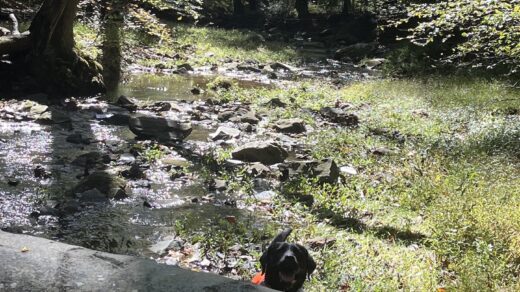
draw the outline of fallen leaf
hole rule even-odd
[[[22,246],[21,252],[24,253],[29,251],[29,249],[28,248],[24,246],[23,248]]]
[[[225,216],[225,218],[228,222],[232,224],[236,224],[237,222],[236,217],[234,216],[228,215],[230,216]]]

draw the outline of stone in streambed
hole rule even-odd
[[[270,165],[283,162],[288,156],[287,151],[277,144],[273,142],[262,142],[251,142],[244,145],[236,149],[232,153],[232,157],[238,160],[248,162],[260,162],[267,165]]]
[[[326,107],[325,107],[320,110],[320,114],[326,119],[330,121],[330,122],[337,123],[347,126],[357,126],[359,123],[359,119],[356,115],[347,113],[343,110],[338,108]]]
[[[295,134],[297,134],[305,132],[306,130],[304,123],[304,121],[300,119],[285,119],[277,122],[274,127],[275,130],[282,133]]]
[[[137,102],[135,99],[127,97],[123,95],[121,95],[116,102],[116,105],[120,106],[130,111],[134,111],[137,110]]]
[[[234,128],[221,126],[216,131],[216,132],[211,134],[210,137],[213,141],[224,140],[228,140],[234,138],[236,138],[240,136],[240,130]]]
[[[77,195],[93,189],[97,189],[100,193],[104,194],[108,198],[122,198],[126,197],[126,193],[124,191],[125,185],[126,187],[126,182],[122,179],[103,171],[96,171],[91,174],[79,182],[71,191],[71,193]]]
[[[129,123],[130,130],[137,136],[140,138],[144,138],[155,139],[161,141],[168,141],[183,140],[191,133],[192,129],[191,123],[185,122],[153,116],[138,115],[130,118]]]
[[[301,177],[301,176],[313,179],[317,179],[319,183],[328,183],[332,184],[337,182],[339,175],[340,171],[338,167],[335,162],[331,159],[324,159],[320,161],[312,160],[314,161],[299,161],[289,162],[284,164],[279,167],[282,173],[282,179],[283,181],[294,178]]]

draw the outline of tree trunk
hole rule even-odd
[[[233,0],[233,13],[236,15],[243,15],[245,10],[244,5],[242,2],[242,0]]]
[[[122,54],[121,45],[122,41],[121,38],[122,28],[124,24],[124,18],[123,16],[126,12],[126,0],[104,0],[101,7],[101,17],[104,21],[102,27],[104,39],[103,37],[102,50],[103,54],[101,62],[103,66],[103,78],[108,91],[114,91],[118,87],[121,75]]]
[[[308,1],[309,0],[296,0],[295,5],[295,9],[296,9],[298,14],[298,18],[303,19],[307,18],[309,16]]]
[[[59,93],[67,95],[72,94],[83,95],[103,91],[104,87],[100,73],[100,66],[93,61],[79,55],[74,46],[73,27],[79,0],[45,0],[31,24],[29,29],[32,42],[32,47],[28,58],[31,74],[44,91]]]
[[[343,6],[342,13],[344,16],[349,16],[352,12],[352,0],[344,0],[343,2]]]

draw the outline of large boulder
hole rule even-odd
[[[236,149],[232,153],[232,157],[238,160],[248,162],[260,162],[267,165],[270,165],[283,162],[288,156],[287,151],[277,144],[273,142],[250,142]]]
[[[238,291],[275,291],[267,288],[209,273],[196,272],[169,265],[159,264],[149,259],[123,255],[112,254],[93,250],[27,235],[15,234],[0,231],[0,257],[2,261],[0,268],[0,290],[5,291],[150,291],[158,292],[167,291],[189,292],[196,291],[212,291],[217,292]]]
[[[130,118],[129,123],[129,128],[134,134],[140,138],[153,139],[164,141],[183,140],[191,133],[192,129],[191,123],[174,120],[155,116],[138,115]]]
[[[324,159],[319,161],[315,160],[311,161],[298,161],[290,162],[280,165],[280,169],[282,173],[282,180],[287,180],[299,177],[305,177],[313,179],[317,179],[318,183],[329,183],[331,184],[336,183],[339,177],[340,171],[338,167],[335,162],[331,159]]]

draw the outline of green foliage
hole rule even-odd
[[[444,44],[453,50],[446,56],[440,56],[446,62],[467,62],[474,67],[509,69],[511,73],[516,73],[520,65],[520,14],[520,0],[495,0],[489,1],[457,0],[455,1],[442,1],[426,4],[412,4],[408,6],[408,17],[393,24],[396,26],[412,20],[418,20],[418,24],[409,29],[408,40],[417,45],[424,46],[434,44]]]

